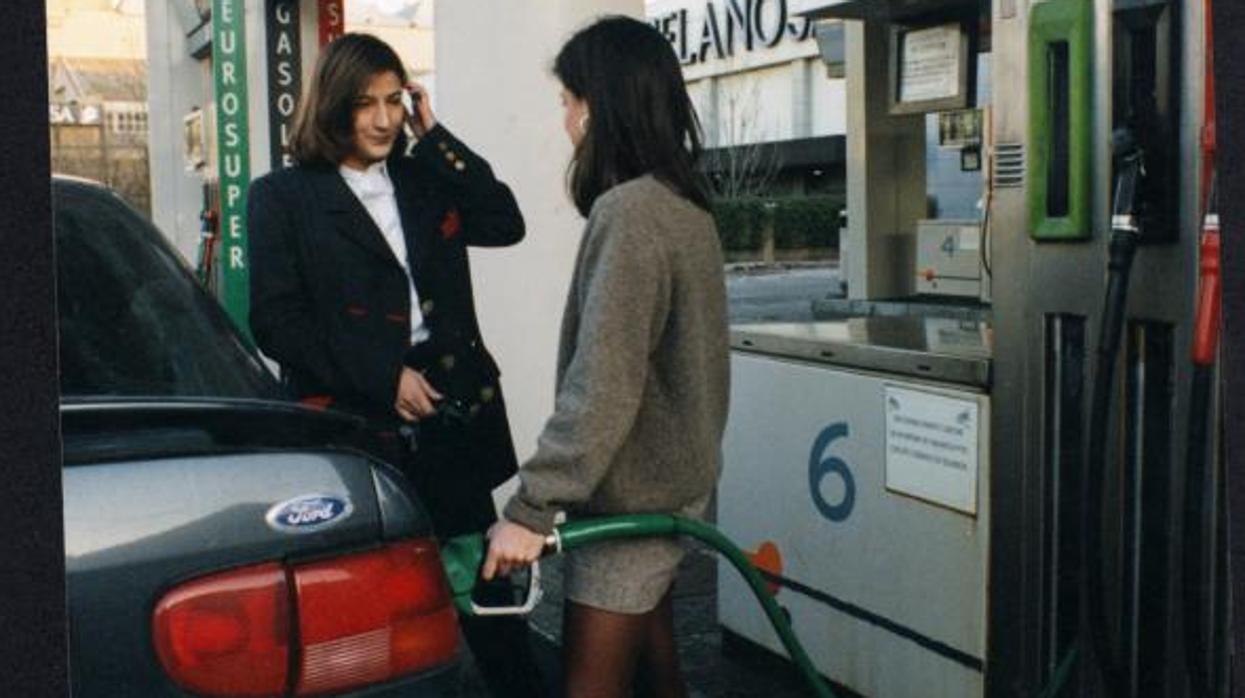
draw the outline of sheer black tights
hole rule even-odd
[[[682,680],[674,638],[671,594],[669,590],[656,607],[645,614],[621,614],[588,607],[569,601],[565,605],[563,638],[566,698],[630,698],[634,696],[646,698],[687,698],[687,692]]]

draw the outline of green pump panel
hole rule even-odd
[[[1037,240],[1080,240],[1091,235],[1092,94],[1092,60],[1093,0],[1048,0],[1032,6],[1029,25],[1029,134],[1028,199],[1030,235]]]

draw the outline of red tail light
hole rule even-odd
[[[165,596],[155,609],[152,632],[158,656],[169,676],[182,687],[204,696],[260,696],[311,695],[343,691],[392,680],[453,661],[458,651],[458,627],[436,544],[429,539],[394,544],[374,551],[285,568],[273,563],[239,569],[186,583]]]
[[[153,624],[154,645],[161,662],[175,682],[194,693],[218,696],[277,696],[283,693],[288,682],[289,650],[289,598],[285,573],[278,564],[272,563],[232,571],[193,581],[167,594],[155,608]]]
[[[392,545],[379,551],[297,567],[294,571],[303,652],[296,694],[307,695],[351,689],[440,665],[452,660],[459,649],[457,624],[437,547],[430,540]]]

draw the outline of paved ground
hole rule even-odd
[[[837,264],[806,265],[747,267],[737,266],[728,270],[727,285],[731,322],[813,321],[812,302],[842,295]]]

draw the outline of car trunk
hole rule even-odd
[[[153,608],[169,590],[196,578],[270,560],[289,565],[374,549],[384,542],[431,536],[429,521],[390,468],[353,451],[323,446],[354,426],[346,419],[275,402],[73,402],[63,407],[65,445],[64,496],[67,583],[76,695],[183,695],[162,669],[152,642]],[[308,497],[339,503],[326,516],[296,515],[276,522],[281,506]]]

